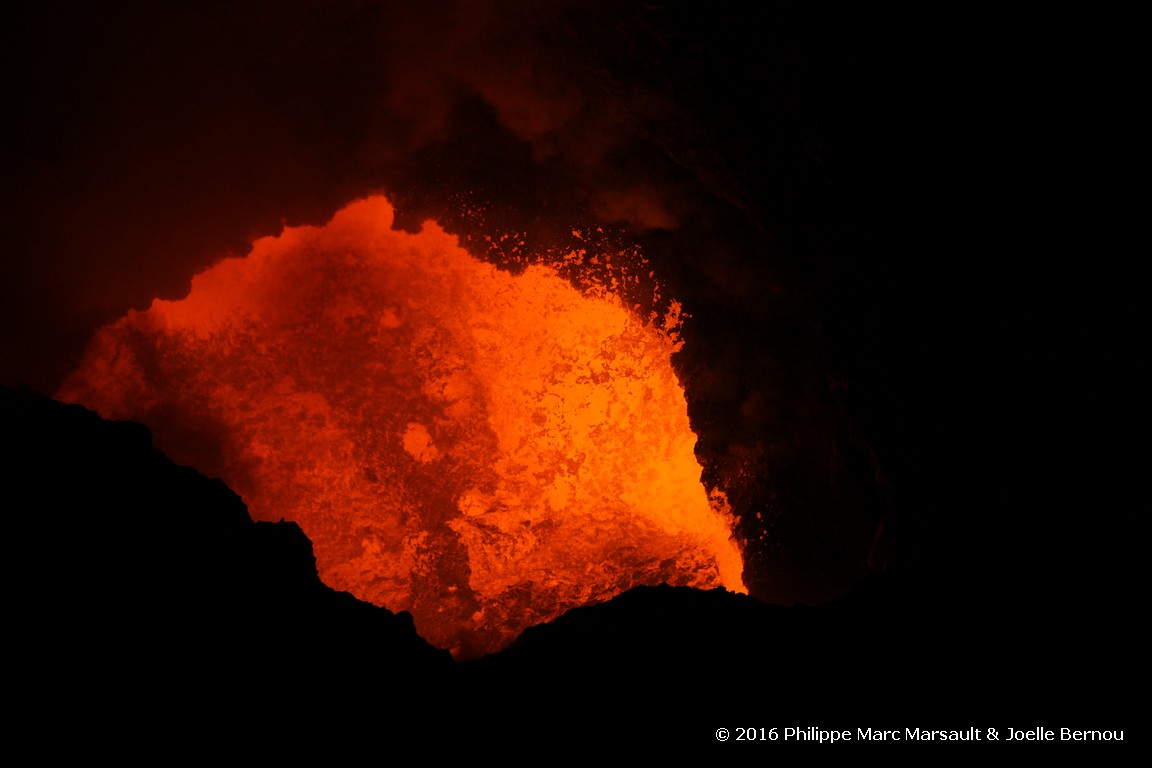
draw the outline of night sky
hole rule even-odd
[[[152,301],[185,295],[192,275],[286,225],[320,224],[355,197],[382,192],[398,207],[398,225],[414,230],[431,217],[470,244],[511,231],[541,251],[569,246],[573,227],[602,226],[611,242],[638,244],[689,317],[679,358],[706,481],[726,489],[740,517],[750,592],[768,602],[822,604],[882,573],[909,574],[931,601],[958,600],[987,620],[1064,628],[1061,610],[1075,606],[1077,632],[1123,633],[1117,614],[1133,607],[1142,403],[1147,391],[1138,332],[1147,311],[1134,270],[1141,248],[1121,234],[1134,205],[1117,191],[1128,139],[1123,80],[1129,50],[1102,19],[983,17],[968,11],[832,3],[434,2],[349,2],[34,4],[7,19],[0,30],[4,98],[0,382],[53,393],[96,328]]]

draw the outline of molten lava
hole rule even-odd
[[[325,226],[294,228],[256,242],[249,256],[224,260],[195,278],[187,299],[155,303],[101,330],[57,396],[92,407],[106,417],[145,422],[170,457],[222,478],[243,496],[254,519],[296,521],[313,541],[320,575],[327,584],[394,611],[410,610],[423,637],[463,658],[499,650],[529,626],[552,619],[572,607],[603,601],[635,585],[661,583],[743,591],[741,559],[721,497],[710,498],[701,484],[684,394],[670,361],[678,343],[675,308],[662,326],[639,319],[611,292],[579,291],[548,266],[533,265],[517,276],[474,258],[432,222],[416,235],[392,230],[392,207],[380,197],[350,204]]]

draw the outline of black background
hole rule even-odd
[[[1133,235],[1131,68],[1135,57],[1123,19],[959,6],[757,3],[428,4],[254,3],[59,5],[26,7],[3,23],[2,382],[52,393],[96,327],[158,297],[179,297],[196,271],[287,224],[321,223],[353,197],[381,191],[396,203],[401,227],[434,218],[468,242],[512,230],[542,249],[562,247],[572,226],[604,225],[613,241],[638,243],[690,317],[678,361],[707,481],[728,490],[739,516],[750,592],[768,603],[824,605],[884,575],[897,580],[906,614],[960,615],[974,634],[997,637],[1018,658],[1085,672],[1102,654],[1127,665],[1136,600],[1136,515],[1142,504],[1145,303],[1136,273],[1144,237]]]

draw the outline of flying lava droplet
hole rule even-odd
[[[194,278],[188,298],[154,303],[100,330],[57,396],[113,418],[143,421],[171,458],[223,479],[243,497],[256,520],[296,520],[313,542],[320,576],[328,585],[394,611],[409,610],[421,635],[462,659],[502,649],[524,629],[641,584],[669,584],[744,591],[741,558],[723,497],[703,488],[684,393],[670,361],[678,346],[676,306],[663,324],[641,320],[609,291],[579,291],[547,265],[532,265],[516,276],[475,258],[431,221],[416,235],[391,229],[393,209],[384,198],[374,197],[347,205],[324,227],[287,228],[280,236],[258,240],[245,258],[228,258]]]

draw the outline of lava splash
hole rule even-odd
[[[189,297],[133,312],[96,334],[81,365],[63,384],[57,397],[89,406],[108,418],[140,420],[152,429],[157,445],[175,460],[222,478],[244,498],[255,520],[296,520],[313,542],[320,576],[328,585],[394,611],[410,611],[423,637],[465,659],[505,648],[523,629],[645,583],[743,590],[741,557],[723,500],[703,488],[684,394],[670,361],[678,346],[675,311],[661,323],[642,320],[609,291],[577,290],[552,267],[536,264],[515,275],[475,258],[431,221],[417,235],[393,230],[389,201],[375,197],[350,204],[323,227],[287,228],[280,236],[260,239],[245,258],[228,258],[194,278]]]

